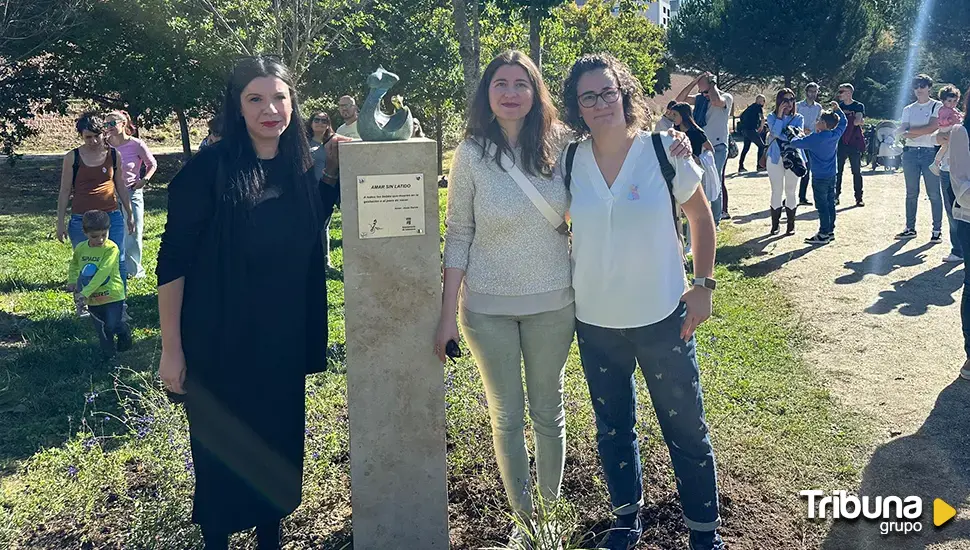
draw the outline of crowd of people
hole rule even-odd
[[[559,499],[565,465],[564,368],[575,335],[596,421],[598,449],[615,518],[599,548],[631,550],[641,538],[642,481],[634,374],[639,364],[669,451],[692,550],[723,550],[715,457],[706,420],[694,332],[712,313],[717,224],[729,216],[725,168],[730,146],[729,122],[734,100],[709,72],[699,76],[676,97],[652,133],[643,89],[626,65],[608,54],[585,55],[574,63],[564,83],[559,112],[537,66],[523,53],[509,50],[491,61],[480,80],[449,178],[441,312],[433,352],[440,360],[464,336],[485,386],[496,459],[508,502],[519,520],[509,536],[510,547],[525,550],[541,509]],[[328,224],[339,197],[339,144],[356,138],[357,105],[350,95],[339,99],[341,126],[334,130],[328,112],[315,112],[305,119],[288,69],[271,57],[238,60],[227,84],[222,107],[199,151],[168,185],[168,215],[156,266],[162,346],[159,374],[172,399],[185,403],[196,475],[193,521],[200,524],[207,549],[227,548],[229,534],[255,526],[260,549],[280,548],[280,521],[301,503],[305,410],[305,375],[326,369]],[[56,233],[75,247],[69,274],[70,287],[86,302],[106,355],[132,346],[124,303],[127,279],[141,276],[143,193],[158,165],[122,110],[104,115],[84,114],[76,124],[84,144],[64,156]],[[863,207],[861,163],[865,106],[854,100],[852,84],[839,85],[839,101],[822,108],[813,82],[800,102],[790,88],[780,89],[766,117],[764,95],[743,111],[739,130],[744,139],[739,172],[753,143],[770,181],[771,234],[778,233],[784,208],[790,235],[810,183],[819,217],[819,231],[806,241],[821,245],[832,241],[845,160],[850,161],[857,207]],[[970,240],[970,168],[970,140],[951,88],[941,103],[928,97],[932,82],[922,74],[913,82],[917,100],[902,112],[903,164],[907,188],[905,239],[914,237],[919,180],[923,178],[933,211],[932,242],[939,242],[943,207],[950,217],[951,261],[961,261]],[[526,396],[535,439],[536,482],[532,480],[525,430]],[[970,358],[970,296],[965,290],[961,310]],[[686,262],[681,217],[686,216],[692,263]],[[252,296],[274,296],[253,308]],[[970,359],[961,374],[970,379]]]

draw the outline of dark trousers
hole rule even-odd
[[[813,196],[818,214],[820,225],[819,233],[830,235],[834,234],[836,214],[835,199],[835,177],[819,178],[813,176]]]
[[[715,460],[704,412],[695,337],[686,342],[679,338],[686,308],[682,302],[670,316],[656,324],[628,329],[610,329],[577,322],[579,348],[596,418],[598,448],[614,512],[621,515],[634,512],[643,504],[641,463],[636,426],[636,388],[634,374],[638,363],[644,376],[672,462],[685,520],[690,529],[698,531],[714,531],[720,524]]]
[[[807,192],[811,177],[811,160],[810,156],[806,154],[806,174],[801,178],[798,195],[800,202],[807,202]],[[814,195],[814,185],[813,187],[813,197]]]
[[[968,359],[970,359],[970,269],[965,269],[964,282],[961,304],[961,315],[965,352]],[[957,220],[955,222],[959,239],[964,250],[970,250],[970,223]]]
[[[840,197],[842,186],[844,167],[846,159],[849,160],[853,177],[854,192],[856,201],[861,201],[863,198],[863,180],[861,170],[861,158],[862,152],[854,148],[847,145],[840,141],[838,146],[837,159],[838,168],[836,186],[836,200]]]
[[[114,337],[120,334],[124,334],[127,329],[123,320],[124,301],[119,301],[111,303],[100,305],[89,306],[88,309],[102,350],[107,353],[111,353],[115,351]]]
[[[950,173],[947,171],[941,171],[941,185],[944,202],[944,209],[949,221],[949,234],[951,245],[951,254],[960,257],[964,257],[964,249],[959,237],[959,233],[958,224],[963,223],[958,220],[954,219],[952,210],[955,202],[955,193],[952,188]]]
[[[256,526],[257,546],[257,550],[279,550],[281,541],[280,538],[280,522],[276,521]],[[204,550],[228,550],[229,546],[229,535],[220,531],[214,531],[205,526],[202,526],[202,531],[204,542]]]
[[[742,132],[744,143],[739,161],[739,168],[743,168],[745,158],[750,149],[751,145],[755,144],[757,148],[757,158],[760,159],[762,155],[766,145],[761,135],[753,129],[747,129]],[[757,167],[758,160],[756,160],[756,169]]]

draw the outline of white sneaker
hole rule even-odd
[[[961,263],[965,260],[961,257],[951,253],[943,258],[943,262],[952,263]]]

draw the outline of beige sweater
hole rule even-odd
[[[456,150],[449,179],[444,257],[444,267],[462,269],[465,273],[465,290],[475,294],[499,297],[518,297],[553,293],[560,304],[568,293],[567,305],[572,301],[568,238],[558,233],[521,190],[509,174],[499,168],[492,157],[482,157],[481,146],[466,139]],[[557,169],[552,178],[534,177],[523,171],[550,205],[562,216],[567,210],[568,198],[561,174]],[[516,160],[521,152],[515,150]]]

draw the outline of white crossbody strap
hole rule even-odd
[[[557,231],[562,234],[568,234],[569,229],[562,216],[559,215],[538,191],[535,186],[515,164],[513,160],[503,153],[501,158],[502,166],[539,211]],[[494,155],[495,149],[495,144],[490,144],[488,150],[488,155]]]

